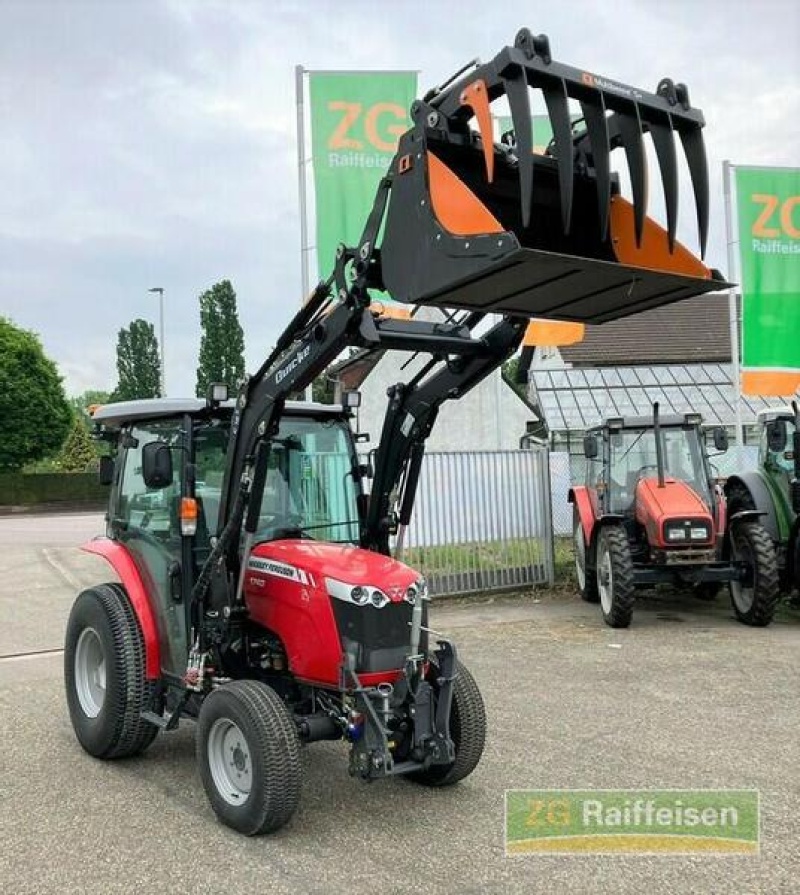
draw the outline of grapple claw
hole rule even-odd
[[[562,79],[543,84],[542,89],[551,124],[557,162],[563,232],[567,235],[570,231],[572,210],[573,190],[572,134],[566,86]]]
[[[707,241],[709,218],[709,184],[707,162],[704,142],[699,127],[688,129],[680,129],[680,135],[691,178],[696,206],[701,258],[705,257]]]
[[[523,229],[530,225],[533,185],[534,163],[531,114],[529,92],[524,70],[518,66],[516,77],[508,73],[502,82],[508,99],[516,141],[516,149],[518,161],[521,217]]]
[[[429,102],[437,114],[436,127],[427,127],[424,114],[415,116],[413,128],[401,137],[397,159],[392,168],[391,191],[376,275],[392,297],[401,302],[581,322],[602,322],[714,290],[728,285],[677,240],[678,172],[674,131],[679,131],[692,180],[703,254],[706,248],[709,208],[707,164],[702,136],[703,115],[689,105],[686,86],[664,78],[654,94],[554,61],[546,37],[522,30],[514,47],[505,47],[495,58],[439,89]],[[666,230],[647,216],[648,171],[643,136],[651,132],[665,197]],[[552,151],[543,155],[534,153],[530,91],[542,92],[553,135]],[[503,97],[508,99],[516,140],[516,154],[493,144],[490,104]],[[619,176],[612,171],[611,156],[619,147],[625,153],[631,180],[632,204],[620,195]],[[580,104],[586,129],[572,131],[570,100]],[[481,140],[479,148],[469,125],[476,118]]]
[[[597,91],[597,102],[581,100],[581,107],[591,150],[591,164],[594,170],[598,203],[599,239],[604,242],[607,237],[610,200],[611,196],[610,151],[609,137],[605,105],[602,91]]]

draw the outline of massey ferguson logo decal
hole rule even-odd
[[[295,356],[282,368],[275,373],[275,384],[277,385],[286,378],[289,374],[295,370],[297,366],[307,359],[310,353],[311,346],[309,345],[304,348],[300,348]]]
[[[255,558],[251,558],[248,563],[248,570],[256,571],[266,575],[274,576],[287,580],[291,580],[305,585],[309,583],[307,574],[302,570],[292,566],[274,561]]]

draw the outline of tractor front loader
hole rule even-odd
[[[725,485],[725,491],[731,511],[758,509],[762,514],[763,524],[774,543],[778,559],[781,591],[792,596],[793,605],[800,605],[800,412],[796,401],[791,406],[761,411],[758,416],[761,429],[758,465],[756,470],[739,473],[728,478]]]
[[[609,419],[585,437],[586,483],[570,489],[569,500],[574,506],[574,548],[578,583],[583,599],[600,604],[604,620],[610,627],[623,628],[630,626],[637,589],[663,583],[692,588],[700,598],[713,598],[723,583],[728,584],[734,613],[741,623],[763,627],[771,622],[779,594],[777,562],[773,546],[755,508],[728,505],[712,474],[699,414],[661,417],[656,403],[651,417]],[[727,449],[727,433],[721,428],[713,430],[715,447],[721,452]]]
[[[135,755],[186,717],[198,721],[197,757],[208,798],[221,821],[248,835],[272,831],[289,821],[300,796],[299,742],[338,738],[348,744],[350,773],[368,781],[397,774],[433,787],[452,784],[471,774],[482,754],[486,723],[481,695],[450,641],[433,637],[427,626],[427,587],[422,576],[390,555],[410,519],[427,438],[444,400],[458,400],[518,350],[531,316],[600,322],[719,288],[723,279],[677,242],[676,131],[683,146],[696,197],[701,251],[706,241],[709,200],[700,111],[691,106],[686,87],[664,79],[654,95],[553,61],[546,37],[523,31],[487,65],[469,67],[413,105],[411,126],[382,180],[358,246],[339,246],[332,274],[298,311],[259,370],[243,382],[234,402],[215,389],[205,401],[168,399],[105,406],[94,417],[115,452],[100,470],[111,489],[105,535],[84,547],[109,561],[120,583],[99,585],[78,596],[66,630],[65,677],[71,720],[82,747],[100,759]],[[290,402],[345,350],[354,345],[368,352],[404,351],[429,358],[413,377],[391,388],[379,445],[371,465],[360,462],[351,425],[355,395],[334,406]],[[644,137],[655,144],[666,202],[666,230],[647,218]],[[384,318],[372,298],[377,289],[402,302],[448,308],[443,323]],[[553,125],[554,143],[544,156],[531,151],[531,103],[542,97]],[[510,105],[515,133],[494,145],[489,105],[504,96]],[[633,184],[633,204],[623,199],[609,159],[617,148],[626,157]],[[579,103],[585,123],[570,128],[569,100]]]

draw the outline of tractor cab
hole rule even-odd
[[[713,479],[697,414],[687,414],[683,416],[661,417],[655,426],[653,417],[609,419],[604,425],[590,431],[586,439],[587,472],[586,484],[592,495],[598,514],[616,514],[632,517],[636,515],[637,490],[642,482],[653,480],[655,485],[676,493],[675,485],[691,491],[695,501],[699,499],[710,513],[716,517],[716,504]],[[714,432],[715,443],[722,449],[726,446],[724,429]]]
[[[103,437],[117,448],[107,479],[111,489],[105,532],[110,541],[124,546],[142,580],[149,584],[162,646],[162,669],[177,676],[184,673],[190,646],[192,590],[220,529],[220,505],[234,402],[214,405],[200,399],[155,399],[110,404],[98,409],[92,417]],[[254,543],[290,538],[314,539],[350,544],[358,542],[361,483],[348,410],[338,405],[288,402],[273,441]]]
[[[772,408],[759,412],[758,419],[761,426],[761,433],[759,447],[759,465],[780,488],[788,499],[791,481],[795,472],[794,436],[798,430],[796,414],[792,408],[788,406],[784,408]]]

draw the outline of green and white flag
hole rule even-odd
[[[337,244],[357,245],[373,203],[377,186],[394,156],[399,138],[411,125],[409,110],[416,96],[417,76],[415,72],[309,72],[312,157],[316,211],[316,242],[319,276],[325,280],[333,270]]]
[[[800,386],[800,169],[741,167],[735,169],[740,253],[742,303],[742,391],[747,394],[774,395],[792,395]]]

